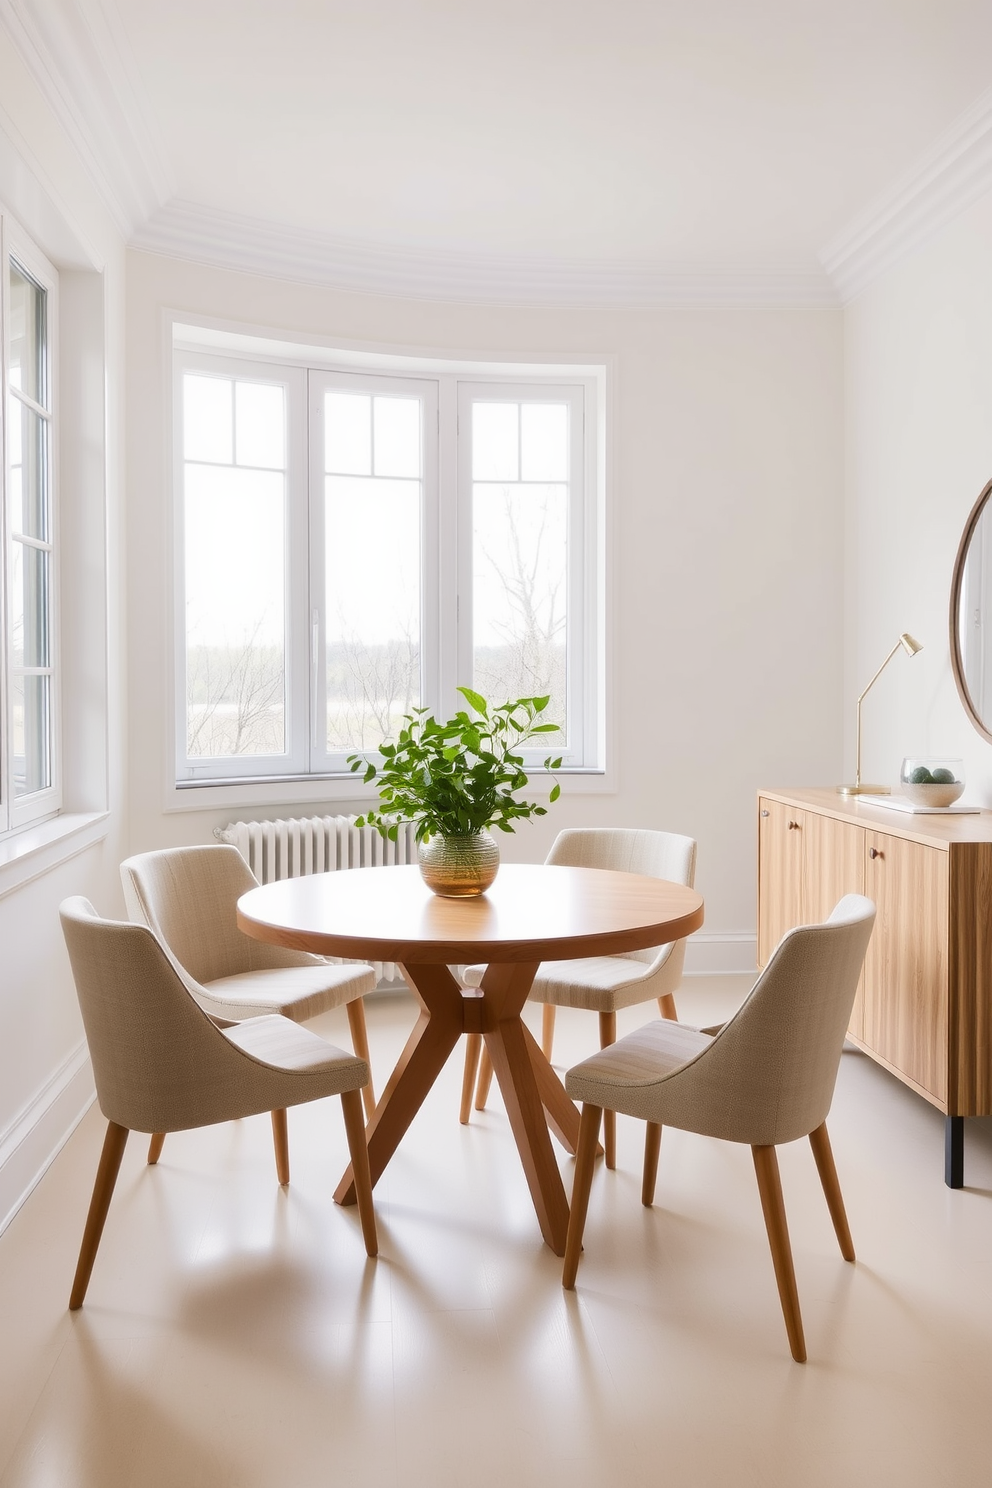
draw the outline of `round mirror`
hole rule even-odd
[[[968,519],[959,547],[953,575],[950,606],[950,647],[952,667],[959,695],[972,722],[985,739],[992,742],[992,502],[992,484],[991,480],[982,491]]]

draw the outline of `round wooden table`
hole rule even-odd
[[[557,1255],[564,1255],[569,1209],[550,1139],[548,1125],[572,1154],[578,1140],[578,1112],[520,1016],[540,963],[642,949],[681,939],[703,925],[703,900],[693,889],[650,877],[603,870],[541,865],[504,864],[487,894],[467,899],[440,898],[427,889],[416,866],[356,869],[278,881],[252,890],[238,901],[238,925],[248,935],[278,945],[322,954],[399,963],[421,1006],[421,1015],[379,1100],[367,1129],[372,1184],[376,1183],[463,1032],[481,1032],[492,1061],[545,1241]],[[480,989],[461,989],[449,966],[488,962]],[[340,1204],[356,1200],[350,1166],[334,1194]]]

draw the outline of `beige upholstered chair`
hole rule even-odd
[[[789,930],[737,1014],[722,1027],[702,1030],[668,1022],[653,1022],[571,1069],[565,1078],[568,1095],[583,1102],[563,1278],[565,1288],[574,1287],[588,1205],[601,1113],[607,1108],[647,1121],[641,1202],[652,1205],[663,1124],[750,1145],[791,1349],[796,1361],[806,1360],[805,1344],[775,1147],[808,1135],[842,1254],[847,1261],[855,1256],[825,1124],[831,1102],[844,1038],[875,916],[875,904],[861,895],[843,897],[826,923]]]
[[[556,1006],[584,1008],[598,1013],[601,1048],[616,1041],[616,1011],[657,998],[662,1017],[677,1019],[674,995],[682,980],[686,941],[605,957],[542,963],[528,997],[543,1004],[542,1049],[551,1060]],[[697,843],[691,838],[667,832],[636,829],[583,828],[563,830],[557,837],[546,860],[549,864],[625,871],[693,886]],[[460,1118],[463,1124],[468,1121],[475,1064],[479,1060],[481,1036],[469,1034]],[[475,1108],[484,1109],[492,1073],[487,1053],[483,1050]],[[615,1117],[607,1111],[604,1134],[607,1167],[615,1167]],[[462,975],[467,986],[479,986],[486,968],[480,965],[466,968]]]
[[[269,1111],[285,1120],[286,1107],[340,1094],[365,1244],[370,1257],[378,1252],[360,1090],[368,1081],[368,1063],[279,1016],[252,1017],[221,1030],[197,1004],[154,935],[145,926],[102,920],[87,900],[77,896],[62,902],[60,914],[92,1061],[98,1101],[108,1125],[70,1298],[71,1310],[82,1305],[130,1129],[164,1134]]]
[[[221,844],[192,846],[150,852],[129,858],[120,866],[125,902],[131,922],[147,925],[156,934],[196,1002],[222,1024],[265,1014],[280,1014],[299,1024],[345,1003],[355,1052],[370,1066],[363,996],[375,987],[373,967],[363,963],[332,965],[316,956],[259,942],[243,934],[236,925],[236,901],[258,883],[236,847]],[[371,1077],[363,1090],[367,1117],[371,1117],[375,1103]],[[161,1150],[161,1133],[153,1139],[149,1161],[155,1161]]]

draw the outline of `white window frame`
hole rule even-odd
[[[165,797],[166,810],[195,810],[207,806],[364,799],[369,791],[345,767],[343,758],[323,752],[318,735],[323,715],[318,705],[324,657],[320,514],[323,492],[322,441],[319,422],[324,388],[333,386],[380,392],[416,390],[425,400],[424,457],[422,661],[425,705],[441,717],[465,705],[456,688],[471,672],[471,563],[464,546],[471,541],[470,439],[459,425],[460,409],[473,394],[496,400],[568,401],[573,411],[569,572],[569,680],[571,748],[559,776],[564,790],[613,790],[616,786],[607,762],[609,680],[607,674],[607,468],[606,433],[609,362],[497,362],[475,358],[444,358],[315,345],[211,323],[197,326],[177,312],[166,312],[173,393],[175,632],[176,662],[171,733],[179,766],[185,741],[184,608],[182,592],[182,373],[225,363],[236,376],[248,365],[262,381],[297,367],[308,374],[308,492],[295,503],[309,510],[310,536],[306,540],[305,653],[309,674],[308,762],[299,770],[288,760],[277,770],[271,760],[222,759],[185,777],[179,767]],[[553,735],[527,762],[532,771],[553,747]]]
[[[2,430],[2,462],[0,468],[0,534],[4,561],[0,565],[0,710],[0,834],[12,833],[58,814],[62,806],[61,691],[59,599],[60,588],[58,396],[59,392],[58,329],[58,271],[0,204],[0,261],[2,265],[2,298],[0,302],[0,426]],[[32,670],[49,677],[48,737],[50,784],[41,790],[15,797],[13,781],[11,656],[13,540],[7,496],[9,477],[9,396],[23,402],[44,420],[48,430],[47,465],[48,541],[31,544],[45,549],[50,555],[48,578],[48,667],[40,669],[19,669],[25,674]],[[12,261],[45,292],[46,407],[10,386],[8,339],[9,316],[9,266]]]

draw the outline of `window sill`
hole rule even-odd
[[[375,801],[377,796],[356,774],[319,777],[271,777],[266,779],[190,781],[179,783],[166,792],[165,812],[296,806],[307,808],[308,814],[317,806],[344,806],[347,814]],[[615,779],[609,771],[589,769],[556,772],[563,795],[610,794],[616,791]],[[542,785],[543,770],[531,770],[530,788],[539,799],[551,787]]]
[[[0,841],[0,898],[40,877],[107,836],[109,812],[95,813],[64,813],[38,824],[13,833]]]

